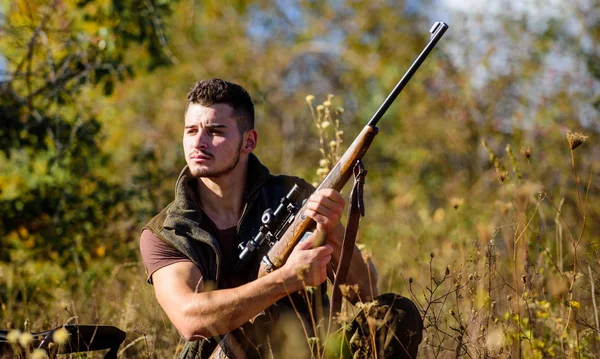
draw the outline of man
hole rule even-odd
[[[338,191],[324,189],[312,194],[313,188],[301,179],[287,176],[272,176],[252,153],[257,145],[258,135],[254,127],[254,107],[249,95],[241,86],[218,79],[197,82],[188,95],[183,142],[186,164],[177,182],[174,201],[144,227],[140,242],[142,256],[148,272],[148,281],[154,285],[156,298],[174,325],[188,342],[182,353],[183,357],[207,357],[222,336],[249,323],[254,317],[272,319],[271,327],[284,316],[278,315],[290,308],[296,313],[304,329],[309,321],[307,314],[314,316],[312,306],[323,301],[322,297],[303,305],[301,296],[289,296],[309,286],[322,286],[340,256],[343,231],[340,220],[345,203]],[[254,264],[239,272],[234,271],[238,244],[253,237],[261,226],[260,218],[265,209],[274,208],[294,184],[298,184],[308,198],[306,215],[317,223],[315,233],[296,247],[283,267],[261,278],[256,279],[257,257]],[[347,283],[357,284],[357,290],[348,297],[352,301],[370,301],[377,296],[375,269],[364,261],[359,250],[355,246]],[[326,245],[313,247],[312,240],[317,236],[326,236]],[[252,348],[262,352],[264,343],[252,344]],[[250,333],[253,338],[267,338],[259,334]],[[313,336],[312,332],[305,330],[306,335]],[[284,309],[271,311],[275,307]]]

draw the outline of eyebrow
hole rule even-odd
[[[223,124],[214,124],[210,123],[212,124],[207,124],[202,127],[209,129],[223,128],[227,128],[227,126]],[[200,126],[197,125],[186,125],[185,127],[186,129],[191,128],[195,128]]]

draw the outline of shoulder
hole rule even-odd
[[[143,230],[140,237],[139,247],[143,262],[147,272],[147,281],[152,284],[152,277],[154,273],[160,269],[175,263],[184,262],[191,262],[191,260],[179,251],[162,240],[157,237],[151,230]]]
[[[152,231],[155,235],[159,235],[169,211],[169,210],[173,204],[173,201],[166,206],[156,215],[148,222],[147,222],[142,229],[142,232],[146,230]]]

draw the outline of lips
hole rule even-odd
[[[212,159],[213,157],[213,156],[207,153],[195,153],[191,155],[190,154],[190,158],[194,161],[199,162],[201,162]]]

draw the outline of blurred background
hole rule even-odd
[[[395,1],[373,0],[204,1],[184,0],[0,0],[0,327],[37,331],[69,322],[111,324],[129,332],[121,357],[172,357],[182,341],[155,301],[138,254],[139,232],[144,223],[171,201],[175,181],[185,163],[181,143],[186,94],[197,80],[218,76],[245,86],[255,102],[259,143],[256,154],[272,171],[319,181],[319,135],[305,97],[313,94],[315,107],[333,94],[332,108],[344,108],[339,117],[345,147],[356,136],[426,44],[433,21],[444,21],[451,27],[379,124],[380,133],[364,159],[367,168],[366,211],[358,241],[378,268],[380,292],[395,291],[414,300],[424,315],[426,327],[420,357],[593,357],[600,351],[600,329],[596,299],[600,275],[599,167],[600,97],[600,3],[596,0]]]

